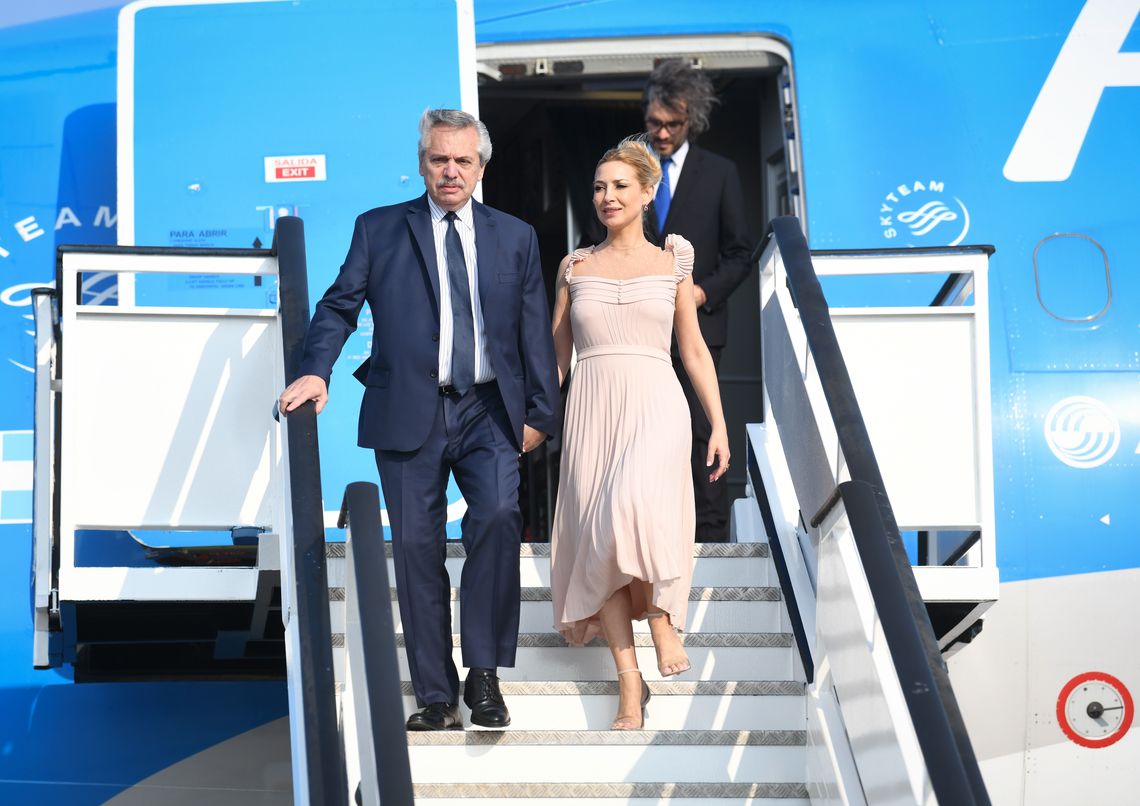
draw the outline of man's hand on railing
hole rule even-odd
[[[286,388],[281,394],[278,401],[280,413],[287,414],[310,400],[315,402],[315,413],[320,414],[328,400],[327,383],[317,375],[305,375],[297,379]]]

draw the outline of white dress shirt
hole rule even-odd
[[[689,143],[687,138],[678,149],[674,153],[671,158],[672,162],[668,169],[668,178],[670,185],[670,199],[672,200],[675,196],[677,186],[682,168],[689,149]]]
[[[457,218],[455,225],[462,244],[472,302],[474,331],[475,367],[475,383],[482,383],[494,380],[495,376],[486,348],[486,339],[483,315],[478,293],[478,269],[472,204],[470,200],[456,212]],[[444,218],[447,212],[428,195],[428,203],[432,222],[440,292],[439,368],[438,377],[440,386],[449,385],[452,381],[451,363],[453,340],[453,323],[445,237],[448,230],[448,223]]]

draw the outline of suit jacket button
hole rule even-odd
[[[432,341],[434,342],[438,342],[439,340],[439,334],[435,332],[432,336]]]
[[[429,374],[431,378],[435,379],[439,376],[437,370],[431,370]]]

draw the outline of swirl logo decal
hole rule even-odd
[[[1044,426],[1044,437],[1049,448],[1060,461],[1069,466],[1080,469],[1089,469],[1103,465],[1113,457],[1120,445],[1120,430],[1118,420],[1103,403],[1093,398],[1084,396],[1071,396],[1058,401],[1046,414]]]
[[[954,221],[958,219],[958,214],[950,210],[941,200],[928,202],[917,210],[900,212],[897,216],[898,220],[908,225],[913,235],[922,236],[927,234],[941,223]]]
[[[892,240],[899,239],[912,246],[955,246],[962,243],[970,228],[970,219],[967,207],[960,199],[945,192],[945,183],[938,180],[928,180],[900,184],[885,196],[879,210],[879,223],[885,239]]]

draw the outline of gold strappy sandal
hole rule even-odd
[[[642,691],[640,704],[641,708],[641,720],[640,724],[635,723],[633,717],[627,716],[618,716],[611,725],[611,730],[639,730],[643,729],[646,716],[646,707],[651,695],[649,688],[642,677],[641,684]],[[629,673],[638,673],[640,678],[640,671],[636,668],[631,668],[617,671],[618,676]]]

